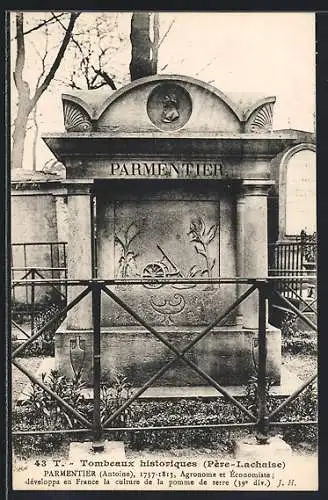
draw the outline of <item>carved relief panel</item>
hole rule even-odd
[[[98,252],[99,256],[98,275],[101,279],[113,275],[118,278],[150,278],[154,280],[165,278],[204,278],[219,277],[222,272],[221,234],[226,242],[226,230],[221,229],[221,216],[220,201],[218,197],[204,196],[202,200],[192,199],[187,190],[183,193],[171,192],[171,199],[162,199],[159,195],[152,197],[151,193],[141,195],[136,200],[126,199],[111,200],[107,203],[101,196],[103,206],[98,215],[98,224],[100,228]],[[116,292],[132,307],[139,311],[146,320],[158,325],[186,325],[202,323],[212,315],[223,297],[221,286],[217,284],[172,283],[164,284],[155,281],[144,285],[119,285]],[[120,324],[125,327],[135,322],[122,310],[112,304],[109,308],[105,305],[103,321],[105,325]],[[227,260],[223,265],[223,270],[234,266],[234,253],[232,249],[223,252]],[[227,217],[228,202],[224,201],[223,217]],[[227,224],[233,227],[233,219]],[[229,290],[226,297],[230,295]]]

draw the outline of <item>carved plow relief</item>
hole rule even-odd
[[[199,302],[195,292],[198,288],[211,295],[218,290],[220,285],[188,283],[179,283],[179,279],[211,278],[215,269],[215,276],[219,275],[218,255],[219,251],[219,224],[207,221],[203,216],[197,215],[178,220],[172,227],[166,228],[153,223],[154,214],[140,222],[140,228],[136,222],[129,223],[125,227],[121,225],[114,238],[116,251],[116,276],[120,278],[141,278],[145,280],[142,286],[154,292],[151,296],[144,295],[144,310],[149,314],[158,316],[160,323],[167,326],[173,325],[190,317],[198,309],[202,315],[208,305],[207,299]],[[123,283],[117,286],[122,291],[134,293],[140,293],[143,288],[135,288]],[[164,283],[159,280],[172,279],[178,279],[176,283]],[[175,293],[174,290],[181,290],[181,293]],[[168,235],[166,241],[164,235]],[[188,294],[188,288],[192,294]],[[128,220],[125,215],[124,220]]]
[[[186,278],[170,257],[168,255],[158,244],[157,246],[158,250],[162,253],[162,260],[152,262],[148,264],[143,268],[142,273],[142,278],[168,278],[173,277]],[[191,284],[170,284],[174,288],[191,288],[197,285]],[[163,283],[151,283],[143,285],[148,288],[159,288],[163,286]]]
[[[117,276],[122,278],[133,277],[149,278],[153,279],[176,278],[212,277],[213,269],[216,263],[216,258],[211,256],[209,247],[217,234],[218,225],[214,224],[207,228],[202,216],[191,219],[189,231],[186,235],[190,238],[189,243],[193,243],[194,249],[196,253],[202,260],[201,265],[197,264],[193,264],[185,274],[176,264],[173,258],[163,247],[156,243],[156,245],[161,257],[150,262],[143,266],[141,270],[138,269],[137,259],[139,255],[136,251],[132,249],[132,245],[136,238],[141,234],[135,223],[131,223],[123,233],[119,235],[115,235],[115,242],[120,248],[120,254],[118,265]],[[197,284],[190,284],[174,283],[169,285],[176,289],[193,288]],[[166,285],[154,282],[144,284],[145,288],[156,289]],[[211,286],[206,289],[212,289],[215,287]]]

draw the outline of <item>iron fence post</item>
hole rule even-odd
[[[101,370],[101,361],[100,357],[101,349],[100,327],[101,311],[101,285],[98,283],[92,283],[92,304],[93,326],[93,382],[94,398],[93,427],[94,439],[92,447],[94,452],[100,452],[104,450],[104,444],[102,441],[102,432],[100,400]]]
[[[31,287],[31,324],[30,322],[31,328],[31,336],[32,336],[34,332],[35,322],[34,312],[35,310],[35,287],[34,283],[35,277],[35,271],[33,268],[31,271],[32,284]]]
[[[267,285],[266,281],[258,281],[259,307],[259,321],[258,336],[259,350],[258,354],[259,358],[258,363],[258,405],[257,438],[260,443],[266,443],[268,439],[268,421],[266,409],[266,375],[267,353],[266,322],[266,293]]]

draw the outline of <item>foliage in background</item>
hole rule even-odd
[[[59,318],[53,323],[34,341],[21,352],[20,357],[37,356],[54,356],[55,352],[55,333],[64,319],[64,315]],[[35,318],[34,325],[34,332],[39,330],[51,320],[54,316],[56,314],[65,307],[65,300],[58,303],[51,303],[44,307],[44,310],[38,313]],[[30,317],[31,313],[26,313],[26,306],[23,306],[22,311],[18,306],[13,314],[13,319],[16,323],[21,324],[27,319],[30,323]],[[21,344],[21,341],[17,341],[12,335],[12,348],[13,350]]]
[[[289,352],[292,354],[310,354],[312,355],[317,354],[317,334],[311,331],[302,331],[298,329],[297,324],[297,317],[293,312],[289,312],[285,313],[281,324],[282,342],[282,352]]]
[[[32,384],[30,391],[26,396],[26,399],[22,401],[22,406],[26,408],[26,413],[29,417],[31,425],[36,427],[36,431],[40,425],[46,429],[59,429],[63,427],[73,428],[80,425],[72,414],[59,405],[57,401],[37,384]],[[48,376],[42,373],[41,380],[50,389],[67,402],[77,410],[83,412],[84,397],[80,391],[86,386],[80,376],[76,376],[71,380],[60,374],[57,370],[52,370]]]

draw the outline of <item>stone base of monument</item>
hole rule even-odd
[[[280,461],[292,455],[292,448],[279,436],[273,436],[268,439],[267,443],[263,444],[258,442],[255,436],[252,436],[236,442],[234,450],[234,457],[239,460],[257,459],[261,460],[278,459]]]
[[[141,386],[168,362],[174,359],[175,354],[152,334],[143,328],[135,327],[114,327],[101,329],[101,360],[102,380],[112,382],[119,376],[123,376],[135,386]],[[258,370],[258,331],[240,328],[236,326],[228,326],[214,329],[192,347],[185,356],[219,383],[225,386],[234,386],[245,385]],[[81,370],[86,383],[91,386],[93,379],[92,369],[93,335],[92,330],[79,330],[59,329],[55,335],[56,369],[68,378],[72,378],[75,373]],[[161,377],[154,382],[153,386],[206,386],[207,382],[182,360],[177,360]],[[281,331],[271,326],[267,329],[267,376],[278,386],[281,381]],[[180,351],[193,340],[202,327],[167,327],[159,326],[155,328]]]
[[[121,461],[126,459],[125,452],[124,443],[121,441],[109,441],[107,440],[103,442],[104,447],[103,451],[93,451],[92,443],[88,442],[74,442],[70,443],[69,454],[69,461],[79,465],[81,460],[87,460],[93,462],[101,457],[102,461],[106,460],[110,462],[117,460]]]

